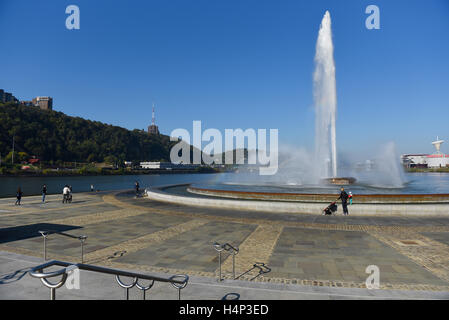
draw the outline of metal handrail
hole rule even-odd
[[[235,274],[235,257],[239,252],[239,248],[237,248],[228,243],[222,244],[215,242],[213,245],[214,249],[218,252],[219,275],[219,282],[222,281],[222,276],[221,263],[222,265],[221,256],[221,252],[224,250],[229,251],[227,252],[232,251],[233,267],[233,277],[234,281],[236,279]]]
[[[75,239],[80,240],[81,244],[81,263],[84,263],[84,244],[88,236],[84,235],[77,236],[66,233],[53,230],[43,230],[41,231],[37,231],[43,236],[44,242],[44,261],[47,261],[47,252],[46,243],[47,237],[51,234],[57,234],[65,236],[71,238]]]
[[[189,275],[175,275],[169,278],[165,278],[156,276],[142,274],[115,269],[108,268],[80,263],[76,264],[54,260],[35,267],[29,272],[32,277],[40,279],[45,286],[51,289],[50,294],[50,299],[55,301],[55,291],[64,284],[70,271],[75,267],[82,270],[107,274],[115,275],[119,285],[127,290],[125,298],[129,298],[128,290],[136,285],[140,290],[144,290],[144,292],[152,287],[155,281],[160,282],[171,283],[174,287],[178,289],[178,299],[181,300],[181,290],[187,286],[189,279]],[[125,284],[120,280],[119,276],[133,278],[133,282],[130,284]],[[65,267],[59,270],[45,273],[44,269],[48,268],[54,266],[60,266]],[[58,283],[54,284],[50,283],[47,279],[59,276],[62,275],[62,279]],[[147,280],[152,281],[151,285],[144,287],[137,283],[140,280]]]

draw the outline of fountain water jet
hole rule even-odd
[[[332,175],[333,178],[337,177],[336,133],[336,110],[337,106],[336,89],[335,66],[333,54],[333,48],[330,11],[326,11],[321,23],[316,46],[314,81],[314,94],[316,118],[315,135],[315,153],[318,172],[320,178],[328,178]],[[332,172],[329,172],[329,161]]]
[[[336,139],[336,117],[337,105],[336,88],[335,65],[333,54],[334,51],[332,38],[331,19],[329,11],[326,11],[321,23],[316,46],[314,81],[314,94],[316,118],[315,133],[315,153],[317,168],[317,173],[322,181],[333,184],[350,184],[355,182],[355,178],[349,178],[337,177],[337,162]]]

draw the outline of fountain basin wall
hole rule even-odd
[[[210,198],[194,194],[186,195],[173,194],[169,192],[170,188],[162,189],[150,189],[145,191],[149,199],[182,205],[211,208],[211,210],[216,209],[220,209],[269,212],[272,213],[309,214],[321,214],[327,203],[315,201],[308,202],[304,201],[262,200],[236,199],[222,198]],[[449,203],[419,203],[356,203],[348,207],[351,215],[360,216],[444,216],[449,215]],[[340,204],[337,213],[343,213]]]
[[[227,190],[211,189],[201,188],[189,186],[186,190],[192,193],[209,196],[237,199],[255,200],[276,201],[312,202],[313,203],[330,203],[336,200],[339,195],[335,194],[318,194],[296,193],[282,193],[260,192],[254,192]],[[449,194],[362,194],[362,195],[353,195],[353,202],[359,204],[366,204],[370,203],[375,204],[396,204],[449,203]]]

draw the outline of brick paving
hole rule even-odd
[[[325,217],[318,215],[276,214],[190,207],[151,201],[144,198],[134,199],[129,193],[113,194],[82,193],[74,195],[74,203],[62,205],[59,196],[47,196],[48,203],[42,205],[37,197],[27,197],[23,199],[23,207],[14,206],[12,199],[0,199],[0,250],[32,256],[42,257],[42,237],[36,232],[39,228],[49,227],[76,235],[88,235],[84,259],[89,263],[127,269],[217,277],[217,253],[211,245],[216,241],[221,243],[228,242],[241,250],[236,257],[236,275],[245,274],[238,279],[261,282],[354,288],[363,288],[367,274],[365,270],[368,265],[376,265],[380,267],[381,288],[392,289],[449,291],[449,219],[444,217],[419,218],[415,217]],[[80,241],[51,234],[48,241],[48,258],[78,262],[80,258]],[[232,257],[224,253],[222,269],[224,278],[231,279]],[[265,263],[272,271],[258,276],[258,268],[246,273],[257,262]]]

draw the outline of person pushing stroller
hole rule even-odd
[[[341,191],[339,198],[337,200],[341,199],[342,202],[343,212],[344,215],[349,215],[347,204],[347,203],[349,196],[346,192],[342,186]],[[352,197],[351,195],[351,199],[352,201]]]

